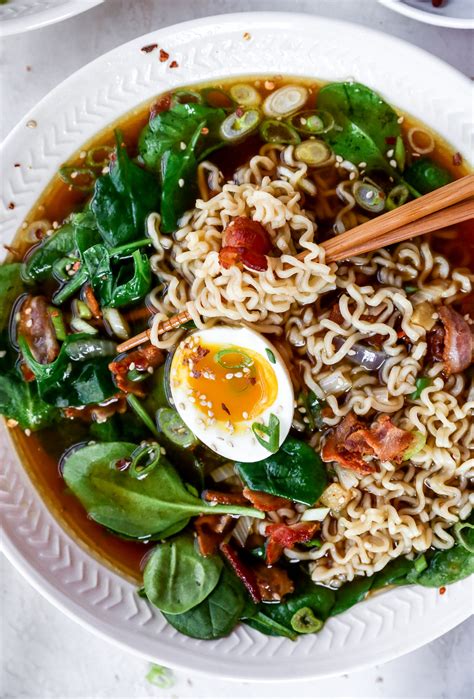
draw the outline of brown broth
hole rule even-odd
[[[78,500],[66,491],[58,466],[61,455],[68,446],[88,437],[70,434],[66,423],[62,426],[65,435],[58,435],[58,431],[48,430],[28,436],[18,428],[12,430],[14,443],[32,481],[49,508],[61,524],[86,550],[113,569],[136,582],[141,578],[141,562],[150,546],[143,543],[120,539],[89,519]],[[27,217],[26,224],[41,218],[60,222],[70,213],[81,208],[89,195],[75,192],[56,175],[49,184]],[[81,166],[81,153],[100,145],[114,145],[114,129],[120,128],[130,153],[135,155],[138,135],[148,121],[152,101],[140,106],[109,125],[81,148],[68,163]],[[227,88],[237,82],[251,82],[266,95],[270,91],[268,81],[276,88],[288,82],[302,84],[312,91],[306,109],[313,106],[318,91],[325,83],[314,79],[288,78],[278,77],[242,78],[212,83],[212,87]],[[245,143],[216,153],[211,158],[223,171],[227,178],[257,150],[260,144],[258,137],[249,137]],[[463,238],[463,245],[459,246],[459,240],[438,240],[435,244],[453,263],[466,265],[466,249],[470,252],[470,263],[474,258],[474,227],[470,222],[459,227],[459,238]],[[430,130],[435,140],[435,150],[430,155],[456,179],[471,171],[465,160],[458,166],[453,164],[453,149],[434,132]],[[427,127],[405,113],[402,128],[404,134],[413,126]],[[30,245],[24,241],[20,230],[14,244],[23,255]],[[207,87],[202,85],[191,85],[193,89]]]

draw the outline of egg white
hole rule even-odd
[[[282,357],[274,346],[263,336],[257,332],[246,327],[216,326],[209,329],[196,331],[192,337],[200,344],[226,347],[232,345],[251,350],[261,356],[262,363],[267,362],[274,371],[277,383],[277,393],[275,401],[261,412],[258,417],[233,423],[235,429],[231,430],[225,422],[216,420],[211,424],[206,424],[206,419],[201,410],[189,400],[188,391],[191,387],[187,381],[177,381],[178,369],[182,364],[184,339],[177,348],[172,360],[170,374],[170,382],[172,397],[176,409],[183,420],[196,437],[212,450],[225,458],[235,461],[252,462],[259,461],[269,456],[270,452],[258,442],[251,428],[253,422],[257,421],[267,425],[272,413],[278,417],[280,424],[279,446],[283,443],[290,429],[294,411],[294,393],[290,376]],[[266,349],[270,351],[275,358],[275,363],[270,362]]]

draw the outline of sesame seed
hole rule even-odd
[[[397,120],[397,123],[401,124],[401,122],[402,124],[404,120],[404,116],[400,116]]]
[[[29,120],[26,124],[27,127],[30,128],[36,128],[37,126],[37,122],[34,120]]]
[[[31,429],[27,428],[26,428],[24,432],[25,432],[25,435],[29,437],[30,435],[31,437]]]
[[[232,379],[233,378],[233,374],[232,373],[228,373],[225,375],[225,379],[228,380]]]
[[[238,379],[243,378],[243,373],[241,372],[237,372],[235,375],[236,379],[237,377]]]
[[[26,321],[26,327],[31,328],[33,324],[33,323],[32,319],[30,319]]]
[[[212,402],[210,401],[207,402],[207,407],[212,408]]]
[[[336,158],[335,158],[337,163],[341,163],[343,162],[343,158],[341,156],[337,155],[336,154]]]
[[[349,176],[350,181],[351,180],[354,180],[356,178],[356,174],[355,172],[351,172]]]
[[[135,362],[131,362],[129,366],[129,370],[133,371],[136,367],[136,366]]]
[[[180,144],[180,149],[182,150],[186,150],[186,143],[182,141]]]
[[[305,424],[309,424],[309,419],[305,416],[304,418],[303,416],[303,421]]]
[[[189,396],[189,400],[191,403],[195,403],[196,401],[196,400],[193,396]]]
[[[19,425],[18,421],[12,418],[11,418],[7,420],[7,423],[6,423],[9,428],[14,428]]]
[[[367,163],[363,161],[364,162],[360,162],[358,166],[360,168],[365,168],[367,167]]]
[[[183,188],[185,183],[183,178],[181,178],[178,180],[178,184],[180,188]]]
[[[302,406],[300,408],[299,406],[299,411],[301,414],[305,414],[307,411],[305,410],[307,409]]]
[[[397,166],[397,164],[396,160],[392,159],[389,162],[390,166],[394,168],[398,167]]]
[[[386,154],[388,156],[386,157],[392,158],[394,154],[394,149],[389,149]]]
[[[210,418],[214,417],[214,413],[210,410],[208,411],[208,415]]]
[[[154,368],[151,366],[147,368],[147,372],[150,374],[153,374],[154,372]]]
[[[369,200],[373,198],[374,196],[374,192],[369,190],[366,195],[366,198]]]
[[[32,311],[32,309],[33,308],[29,307],[25,309],[25,314],[27,315],[31,315]]]
[[[4,358],[6,356],[6,352],[5,350],[1,350],[0,353],[0,358]]]
[[[247,420],[249,416],[249,415],[245,410],[242,414],[243,419]]]
[[[179,404],[179,408],[184,411],[186,408],[185,404],[182,402],[180,403]]]

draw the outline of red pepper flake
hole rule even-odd
[[[8,205],[8,208],[11,210],[15,208],[15,206],[14,202],[10,202]]]
[[[236,116],[238,117],[242,117],[244,113],[244,109],[242,107],[238,107],[236,110]]]
[[[230,417],[231,413],[227,406],[223,403],[221,403],[221,407]]]
[[[169,53],[164,50],[165,49],[160,49],[159,58],[160,62],[166,62],[169,58]]]
[[[201,133],[204,135],[207,135],[209,133],[209,129],[208,127],[204,127],[201,129]]]
[[[71,268],[71,269],[76,272],[80,267],[80,261],[75,261]]]
[[[443,586],[439,588],[439,594],[441,595],[445,594],[446,590],[446,588],[447,587]]]
[[[396,137],[394,136],[389,136],[385,138],[385,141],[387,145],[395,145],[396,143]]]
[[[115,464],[115,468],[120,471],[124,471],[130,466],[131,462],[131,460],[126,458],[123,458],[118,460]]]
[[[463,158],[462,157],[461,153],[457,152],[453,155],[452,161],[454,166],[460,166],[462,163]]]
[[[245,32],[243,35],[243,39],[247,41],[249,41],[251,38],[251,34],[249,32]]]
[[[26,71],[29,72],[31,72],[32,68],[30,65],[27,65],[26,67]]]
[[[153,43],[142,47],[140,50],[145,53],[149,53],[158,48],[158,44],[157,43]]]
[[[20,163],[15,163],[14,166],[16,168],[21,166]]]
[[[174,59],[169,65],[170,68],[173,69],[178,67],[178,64]]]

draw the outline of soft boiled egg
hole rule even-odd
[[[278,448],[285,439],[291,427],[294,409],[294,395],[291,379],[282,357],[271,343],[257,332],[245,327],[216,326],[190,334],[178,345],[172,360],[170,372],[170,384],[172,397],[177,411],[190,430],[208,447],[222,456],[236,461],[255,462],[263,459]],[[271,442],[273,436],[273,450],[260,442]]]

